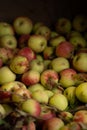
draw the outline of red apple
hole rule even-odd
[[[49,69],[47,69],[41,73],[40,80],[41,84],[45,87],[49,89],[51,89],[56,86],[56,85],[58,82],[59,78],[58,74],[55,70]]]
[[[56,56],[64,57],[67,58],[71,58],[73,54],[74,50],[74,45],[67,41],[63,42],[61,42],[56,48],[55,52]]]
[[[29,61],[36,59],[36,55],[34,51],[30,48],[29,47],[25,47],[23,48],[18,51],[18,55],[25,56],[28,60]]]
[[[70,68],[69,68],[62,70],[60,73],[60,80],[59,81],[61,85],[65,88],[75,85],[76,85],[77,82],[76,77],[77,73],[74,69]]]
[[[22,103],[21,108],[22,110],[27,113],[31,116],[38,118],[40,114],[41,110],[41,107],[39,102],[38,102],[34,99],[30,99],[32,98],[26,100]]]
[[[30,70],[22,74],[21,80],[24,84],[28,86],[31,85],[38,83],[39,83],[40,79],[40,73],[38,71],[32,70]]]
[[[59,118],[57,117],[53,117],[49,119],[44,122],[43,125],[42,130],[59,130],[64,126],[64,122]]]
[[[28,121],[30,122],[26,125],[27,124],[23,125],[22,130],[29,130],[27,129],[32,130],[36,130],[36,125],[34,121]]]

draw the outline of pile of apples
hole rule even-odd
[[[11,130],[9,129],[16,130],[87,130],[87,20],[86,16],[82,15],[76,15],[73,19],[69,19],[65,17],[58,18],[54,25],[49,26],[44,23],[40,21],[35,23],[28,17],[24,16],[20,16],[14,19],[12,23],[9,23],[5,21],[0,21],[0,130]]]

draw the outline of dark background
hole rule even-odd
[[[55,22],[58,17],[63,17],[61,16],[72,18],[76,15],[79,14],[85,14],[86,16],[87,12],[87,6],[86,2],[87,0],[4,0],[0,2],[0,21],[11,21],[18,16],[29,16],[34,22],[41,21],[47,23],[45,24],[50,24],[54,22]]]

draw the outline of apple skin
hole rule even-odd
[[[27,113],[31,116],[38,118],[40,114],[41,110],[41,108],[40,103],[33,99],[28,99],[26,100],[22,103],[21,108],[23,111]]]
[[[28,60],[28,61],[32,61],[32,60],[36,59],[36,55],[34,51],[30,48],[29,47],[25,47],[20,49],[19,50],[17,54],[21,56],[25,56]]]
[[[34,121],[28,121],[30,122],[26,125],[23,125],[22,130],[29,130],[27,129],[32,130],[36,130],[36,125]]]
[[[69,68],[62,70],[60,73],[60,80],[59,81],[62,86],[62,87],[66,88],[72,86],[72,85],[76,85],[77,81],[76,77],[77,75],[77,74],[76,70],[75,70],[71,68]]]
[[[64,35],[70,32],[71,30],[72,24],[71,26],[71,21],[67,18],[62,17],[58,19],[55,26],[56,31],[61,34],[65,34]]]
[[[55,37],[54,37],[49,40],[49,42],[50,46],[55,47],[57,46],[62,42],[66,41],[66,38],[64,36],[60,35]]]
[[[51,31],[49,27],[45,25],[41,25],[43,26],[38,27],[35,33],[35,34],[39,34],[44,36],[47,40],[49,40],[51,35]]]
[[[0,69],[3,65],[3,62],[1,58],[0,59]]]
[[[30,34],[32,30],[33,26],[32,20],[28,17],[20,16],[18,17],[16,17],[13,22],[14,31],[19,35],[26,34]]]
[[[9,23],[5,22],[0,22],[0,37],[1,37],[5,35],[14,35],[14,29],[13,28]]]
[[[4,48],[15,49],[17,48],[17,40],[15,36],[13,35],[5,35],[1,37],[0,40],[0,46]]]
[[[41,74],[40,79],[41,84],[46,88],[49,89],[51,89],[58,83],[59,77],[58,73],[54,70],[50,69],[48,69],[44,70]]]
[[[73,66],[73,68],[77,70],[79,72],[87,72],[87,53],[83,52],[83,53],[76,54],[73,58],[72,62]]]
[[[29,62],[27,58],[23,56],[17,55],[14,57],[13,58],[11,61],[9,66],[12,71],[17,74],[22,74],[28,70],[29,68]]]
[[[68,58],[68,59],[72,57],[74,50],[74,45],[67,41],[63,42],[61,42],[56,48],[55,52],[56,56]]]
[[[59,73],[61,71],[65,69],[70,68],[70,64],[67,58],[61,57],[57,57],[53,59],[50,64],[50,68],[54,70]]]
[[[73,117],[73,120],[78,123],[80,123],[87,124],[87,110],[80,110],[76,112],[75,113]]]
[[[42,130],[47,130],[45,129],[50,130],[60,130],[60,128],[61,128],[64,126],[64,122],[59,118],[57,117],[53,117],[47,120],[43,123]]]
[[[16,77],[16,74],[12,72],[8,66],[2,66],[0,69],[0,83],[1,85],[12,81],[15,81]],[[6,75],[7,75],[7,76],[6,77]]]
[[[34,52],[39,53],[43,52],[43,51],[47,45],[47,41],[45,37],[39,34],[35,35],[37,34],[32,34],[34,35],[31,35],[28,41],[28,47],[30,47]]]
[[[32,70],[39,71],[37,72],[42,73],[44,70],[45,69],[44,62],[39,60],[40,59],[35,59],[30,62],[30,67],[28,67]]]
[[[40,79],[40,73],[38,71],[32,70],[28,70],[30,71],[26,71],[26,72],[22,74],[21,79],[21,80],[24,84],[28,86],[31,85],[38,83],[39,83]]]

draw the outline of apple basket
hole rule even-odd
[[[82,1],[78,0],[59,0],[25,0],[27,1],[21,0],[9,0],[7,1],[3,0],[0,4],[0,130],[63,130],[87,130],[87,13],[86,0]]]

